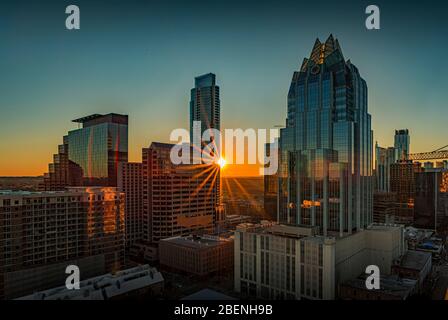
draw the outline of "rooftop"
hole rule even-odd
[[[17,197],[28,196],[46,196],[59,195],[63,195],[69,193],[71,194],[71,192],[63,191],[36,191],[12,190],[0,190],[0,196],[13,196]]]
[[[306,225],[296,225],[278,224],[274,222],[264,220],[260,224],[247,223],[243,223],[237,226],[237,230],[258,233],[267,233],[286,237],[295,238],[300,238],[312,236],[316,235],[319,227],[315,227]]]
[[[99,118],[100,118],[104,115],[98,114],[93,114],[88,116],[87,116],[72,120],[72,122],[79,123],[84,123],[84,122]]]
[[[380,290],[373,290],[376,292],[382,292],[386,294],[397,296],[404,300],[408,298],[412,293],[416,285],[417,280],[400,278],[396,276],[390,275],[392,276],[380,276]],[[369,291],[366,287],[365,281],[367,275],[361,275],[360,277],[346,281],[341,284],[344,286],[348,286],[359,289]]]
[[[226,244],[234,240],[230,238],[225,238],[217,236],[207,235],[202,236],[184,236],[186,237],[178,236],[169,238],[161,240],[161,242],[172,244],[185,247],[196,248],[205,248],[214,247]]]
[[[196,88],[209,87],[214,86],[216,83],[216,75],[212,73],[208,73],[197,77],[195,77],[195,86]]]
[[[158,142],[152,142],[150,146],[150,148],[160,148],[171,149],[175,144],[166,143]]]
[[[79,290],[69,290],[64,286],[39,292],[17,299],[18,300],[105,300],[156,284],[164,281],[163,277],[160,272],[148,265],[143,265],[117,272],[116,274],[107,274],[93,278],[81,281]]]
[[[115,113],[110,113],[105,115],[99,114],[94,114],[79,118],[72,120],[72,122],[79,123],[83,124],[83,127],[87,127],[98,124],[103,123],[111,123],[128,124],[128,115],[124,115]]]
[[[68,187],[67,190],[51,191],[38,191],[8,190],[0,190],[0,196],[20,197],[24,197],[29,196],[35,197],[42,196],[40,197],[57,196],[61,196],[77,194],[82,193],[94,193],[111,192],[115,193],[118,190],[114,187],[109,187],[94,186],[90,187]]]
[[[418,270],[423,270],[423,268],[427,265],[428,261],[431,261],[431,253],[427,252],[420,251],[408,250],[405,255],[404,255],[397,261],[396,265],[398,265],[401,267],[409,269]]]

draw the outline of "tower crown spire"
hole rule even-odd
[[[342,55],[342,52],[337,39],[334,38],[332,34],[330,34],[325,42],[323,44],[317,37],[312,50],[308,60],[312,61],[316,64],[322,64],[324,63],[326,58],[335,51],[338,50]]]

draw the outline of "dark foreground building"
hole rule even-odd
[[[19,297],[36,291],[63,285],[67,276],[65,270],[68,265],[76,265],[81,269],[81,279],[120,269],[124,263],[124,194],[118,192],[113,188],[91,187],[79,187],[57,192],[22,192],[0,191],[0,257],[0,299]]]

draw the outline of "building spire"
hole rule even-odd
[[[326,43],[323,43],[317,38],[313,47],[309,60],[311,60],[315,63],[318,64],[322,64],[326,61],[324,60],[335,51],[338,50],[342,57],[342,52],[337,39],[334,38],[332,34],[330,34],[325,42]],[[302,64],[303,68],[304,64]]]

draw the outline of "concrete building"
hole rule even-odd
[[[68,191],[48,192],[16,192],[0,191],[0,268],[0,298],[13,298],[35,290],[40,290],[53,286],[66,277],[65,267],[74,261],[86,267],[86,275],[96,275],[100,272],[119,269],[124,262],[124,194],[117,192],[115,188],[89,187],[72,187]],[[97,257],[86,260],[87,257]]]
[[[147,265],[144,265],[120,271],[113,274],[107,274],[84,280],[79,283],[81,289],[77,290],[67,290],[66,285],[51,289],[34,293],[30,295],[22,297],[16,300],[116,300],[128,298],[137,298],[160,295],[163,289],[164,283],[164,279],[162,275],[158,270]]]
[[[117,189],[125,194],[125,230],[126,248],[127,250],[138,241],[142,240],[143,220],[143,187],[142,164],[138,163],[123,162],[118,165]]]
[[[403,234],[403,230],[401,226],[372,225],[365,229],[352,234],[347,233],[342,236],[337,232],[326,237],[318,235],[318,227],[304,226],[278,225],[271,223],[265,223],[257,225],[249,224],[240,225],[235,232],[235,291],[240,293],[244,297],[254,297],[266,299],[336,299],[338,284],[357,277],[363,272],[368,265],[375,264],[380,268],[382,274],[389,274],[394,259],[400,257],[406,250]]]
[[[157,243],[162,239],[178,236],[184,236],[200,232],[208,233],[213,230],[214,226],[223,219],[223,211],[220,202],[219,166],[213,163],[208,165],[174,165],[170,158],[170,152],[173,145],[155,142],[148,148],[144,148],[142,152],[143,192],[143,240],[147,243]]]
[[[205,276],[210,274],[225,273],[231,272],[233,268],[234,246],[232,238],[224,238],[217,236],[203,235],[205,236],[198,236],[176,237],[164,239],[159,242],[160,265],[170,269],[200,276]]]

